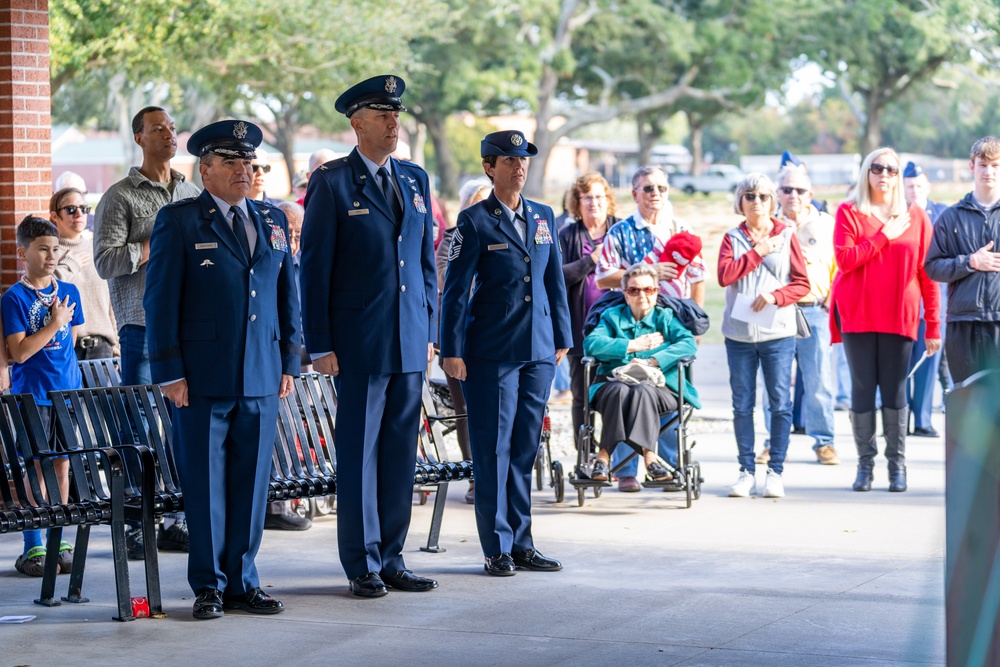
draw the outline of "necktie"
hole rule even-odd
[[[233,230],[239,243],[245,254],[246,259],[249,261],[251,257],[251,252],[243,218],[241,214],[238,206],[231,206]]]
[[[377,172],[380,180],[380,186],[382,193],[394,214],[396,221],[399,222],[402,220],[402,209],[394,190],[390,181],[390,176],[388,170],[384,167],[380,167]]]

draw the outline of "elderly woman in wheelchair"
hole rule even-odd
[[[672,310],[657,305],[658,277],[653,265],[640,263],[629,268],[622,277],[622,287],[625,297],[625,304],[606,308],[597,325],[583,341],[584,354],[598,361],[597,376],[590,390],[590,403],[602,416],[603,425],[599,449],[590,476],[593,481],[608,481],[610,452],[622,441],[643,456],[648,477],[653,482],[668,482],[673,476],[658,458],[656,452],[661,425],[661,415],[679,410],[678,384],[682,375],[676,371],[680,361],[695,354],[696,344],[692,333],[681,323]],[[683,397],[687,404],[700,408],[696,389],[684,378]]]

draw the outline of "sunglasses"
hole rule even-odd
[[[261,164],[252,164],[251,166],[253,173],[257,173],[259,171],[263,171],[264,175],[270,173],[271,169],[271,165],[269,164],[259,165]]]
[[[761,202],[765,202],[770,199],[770,195],[765,193],[744,193],[743,197],[745,201],[749,202],[753,202],[759,199]]]
[[[91,209],[90,205],[85,205],[79,206],[71,205],[69,206],[65,206],[60,208],[60,210],[64,211],[72,216],[77,214],[78,210],[79,211],[86,215],[90,213]]]
[[[654,286],[650,286],[646,287],[630,287],[625,290],[626,294],[634,297],[640,294],[644,294],[647,296],[651,296],[657,293],[658,288]]]
[[[665,193],[669,190],[668,186],[662,185],[646,185],[641,188],[642,192],[647,194],[651,194],[657,191],[661,194]]]
[[[790,195],[794,192],[800,196],[804,196],[809,190],[802,188],[790,187],[786,186],[782,186],[780,189],[782,193],[786,195]]]
[[[891,176],[896,176],[899,172],[899,168],[895,166],[884,165],[880,163],[874,162],[870,165],[870,172],[875,175],[880,175],[884,172]]]

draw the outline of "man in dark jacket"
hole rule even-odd
[[[963,199],[943,213],[937,222],[925,262],[925,269],[930,279],[948,283],[947,328],[945,339],[946,352],[954,382],[958,384],[980,370],[999,367],[1000,361],[1000,252],[993,251],[1000,248],[1000,139],[985,136],[972,146],[970,167],[974,178],[974,189]]]

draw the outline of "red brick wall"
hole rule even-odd
[[[5,288],[17,280],[19,273],[16,257],[15,229],[17,224],[27,213],[46,213],[51,192],[51,144],[48,0],[1,0],[0,5],[0,287]]]

